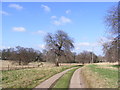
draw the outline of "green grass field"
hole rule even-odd
[[[48,67],[36,68],[26,69],[16,70],[6,71],[2,71],[2,87],[5,88],[33,88],[38,85],[43,81],[47,79],[55,74],[63,71],[69,68],[74,67],[76,66],[61,66],[59,67]]]
[[[100,65],[87,65],[83,72],[85,76],[86,80],[88,83],[91,89],[92,88],[101,88],[99,87],[104,88],[117,88],[118,86],[118,70],[117,69],[115,70],[108,68],[100,68],[105,66],[103,65],[104,66]]]

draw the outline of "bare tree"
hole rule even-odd
[[[60,61],[62,62],[71,63],[75,63],[75,53],[74,53],[70,51],[66,51],[65,53],[66,54],[62,56]]]
[[[2,50],[0,50],[0,60],[2,60]]]
[[[118,51],[119,49],[117,47],[117,41],[113,40],[114,41],[104,43],[103,45],[103,49],[105,56],[106,61],[110,62],[114,62],[118,61]]]
[[[70,51],[73,47],[74,49],[73,40],[66,34],[68,33],[63,32],[65,31],[59,30],[54,34],[50,34],[49,32],[45,39],[47,49],[55,53],[56,57],[56,61],[55,59],[56,62],[56,66],[60,66],[59,65],[60,56],[65,55],[65,52],[68,51]]]
[[[112,60],[112,62],[115,61],[119,61],[120,59],[120,1],[118,4],[109,9],[105,18],[105,22],[107,26],[109,31],[111,32],[108,32],[112,34],[111,35],[113,38],[114,39],[110,42],[105,43],[103,44],[103,48],[105,55],[107,59],[107,60],[111,62]]]
[[[118,23],[120,19],[119,20],[120,16],[119,8],[120,10],[119,5],[119,4],[112,7],[108,10],[107,15],[105,17],[105,22],[107,27],[109,28],[110,32],[110,33],[114,34],[118,34],[119,30],[118,28],[119,24],[120,23]]]

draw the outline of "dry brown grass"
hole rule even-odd
[[[32,62],[27,65],[18,65],[18,63],[16,63],[10,60],[0,60],[0,70],[12,70],[21,69],[30,68],[34,68],[38,67],[39,64],[39,67],[52,67],[55,65],[52,63],[42,62]],[[40,64],[42,63],[43,65]]]
[[[94,63],[94,65],[98,65],[98,68],[101,68],[114,70],[118,70],[118,68],[114,67],[111,66],[114,65],[118,65],[118,62],[113,63],[105,62],[103,63]]]
[[[83,65],[80,63],[60,63],[61,66],[72,65]]]
[[[111,63],[107,62],[103,62],[101,63],[93,63],[96,65],[118,65],[118,62]]]
[[[1,63],[0,68],[0,70],[12,70],[21,69],[30,68],[34,68],[38,67],[39,64],[40,66],[41,67],[52,67],[56,65],[53,63],[47,62],[43,62],[42,61],[43,65],[44,66],[40,65],[42,63],[40,62],[32,62],[27,65],[18,65],[18,63],[16,63],[11,60],[0,60],[0,65]],[[75,65],[82,65],[79,63],[60,63],[60,66],[64,66]]]

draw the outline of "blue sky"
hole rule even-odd
[[[114,5],[117,3],[113,2],[59,2],[61,3],[55,2],[33,2],[35,3],[27,2],[6,2],[2,3],[2,9],[0,12],[1,15],[2,13],[2,45],[4,45],[0,48],[5,48],[18,46],[31,47],[36,49],[41,50],[43,49],[45,44],[44,39],[45,35],[49,32],[51,33],[55,33],[57,29],[58,30],[62,30],[68,33],[69,36],[73,38],[75,47],[74,51],[78,53],[84,50],[88,50],[89,51],[93,50],[97,55],[102,55],[102,47],[101,47],[99,42],[101,38],[103,39],[106,34],[106,32],[105,34],[106,29],[104,21],[104,18],[106,14],[106,11]]]

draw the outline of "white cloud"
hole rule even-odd
[[[87,42],[82,42],[77,44],[79,46],[89,46],[91,44]]]
[[[62,24],[60,21],[55,20],[54,19],[53,24],[58,26]]]
[[[58,17],[54,16],[51,16],[51,19],[56,19]]]
[[[85,43],[85,42],[81,43],[82,46],[93,46],[94,47],[94,46],[99,46],[99,44],[97,42],[94,42],[94,43],[89,43],[89,42],[87,42]],[[83,44],[83,45],[82,44]]]
[[[63,16],[61,16],[60,21],[63,23],[70,23],[72,21],[70,19]]]
[[[25,32],[27,30],[23,27],[13,27],[12,30],[18,32]]]
[[[46,32],[42,30],[39,30],[36,32],[37,34],[46,35]]]
[[[41,44],[37,46],[41,49],[45,49],[45,45],[43,44]]]
[[[46,12],[50,12],[51,11],[50,7],[49,7],[45,5],[41,5],[41,6]]]
[[[71,10],[66,10],[65,12],[66,14],[70,14],[71,12]]]
[[[3,49],[7,49],[12,48],[10,46],[6,47],[8,46],[0,46],[1,51]]]
[[[62,16],[58,19],[53,21],[53,24],[59,26],[60,25],[64,25],[68,23],[71,23],[72,22],[71,19],[68,18],[64,16]]]
[[[99,41],[99,44],[102,45],[105,43],[112,42],[114,38],[112,37],[106,38],[108,37],[101,37]]]
[[[3,46],[0,46],[0,49],[5,49],[7,47]]]
[[[18,10],[22,10],[24,8],[18,4],[10,4],[9,6],[10,8],[14,8]]]
[[[92,47],[99,46],[99,44],[98,43],[94,43],[84,42],[81,42],[73,44],[75,45],[75,50],[80,50],[82,46],[83,47]]]
[[[8,15],[10,14],[4,11],[0,11],[0,14],[4,15]]]

